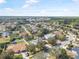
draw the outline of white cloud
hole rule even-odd
[[[79,12],[77,11],[65,8],[61,8],[63,9],[51,9],[45,10],[47,9],[39,10],[38,14],[37,12],[36,15],[37,16],[79,16]]]
[[[79,3],[79,0],[72,0],[73,2],[78,3]]]
[[[31,6],[28,4],[26,4],[21,7],[24,8]]]
[[[16,13],[16,12],[14,9],[10,8],[3,8],[5,9],[0,9],[0,16],[8,16],[9,14],[9,16],[17,14]]]
[[[79,11],[77,10],[73,10],[65,8],[61,9],[47,9],[37,10],[33,10],[29,9],[31,10],[26,9],[28,10],[22,9],[20,10],[16,9],[6,8],[2,10],[0,10],[0,16],[79,16]]]
[[[14,12],[14,9],[10,8],[6,8],[3,10],[10,12]]]
[[[64,12],[69,12],[71,10],[67,9],[63,9]]]
[[[3,0],[0,0],[0,4],[5,3],[7,1]]]
[[[5,8],[5,10],[10,11],[15,11],[11,8]]]
[[[1,9],[0,12],[0,16],[7,16],[10,15],[8,16],[15,15],[15,11],[13,9],[9,8],[3,8],[5,9]]]
[[[26,0],[25,6],[24,4],[22,7],[22,8],[26,8],[33,5],[34,4],[38,3],[40,1],[36,0]]]
[[[29,0],[27,1],[25,2],[30,4],[33,3],[37,3],[39,1],[37,0]]]

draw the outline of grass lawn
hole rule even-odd
[[[18,54],[14,56],[14,59],[23,59],[22,55],[20,54]]]
[[[0,43],[3,43],[10,42],[10,38],[8,36],[7,38],[1,37],[0,39]]]

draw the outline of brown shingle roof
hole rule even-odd
[[[18,52],[22,52],[22,51],[26,50],[26,45],[23,43],[19,43],[17,44],[13,44],[9,46],[8,46],[7,50],[11,50],[16,53]]]

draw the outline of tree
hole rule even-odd
[[[34,44],[30,44],[27,48],[27,49],[31,54],[35,54],[36,52],[35,48],[36,48]]]
[[[15,40],[16,40],[19,35],[17,34],[11,34],[10,36],[10,40],[11,42]]]
[[[60,40],[63,41],[65,40],[65,35],[63,34],[61,35],[56,35],[55,38]]]
[[[47,29],[43,29],[42,32],[42,34],[48,34],[49,32],[49,30]]]
[[[40,50],[42,50],[44,46],[46,43],[44,42],[37,42],[39,43],[35,46]]]
[[[3,49],[1,47],[0,50],[0,55],[2,53]]]
[[[22,55],[16,55],[18,56],[14,56],[14,59],[23,59]]]
[[[32,36],[27,36],[26,40],[28,40],[29,41],[34,39],[34,38],[33,34]]]
[[[72,50],[73,47],[72,40],[68,46],[68,49],[71,50]]]
[[[41,24],[38,24],[37,27],[41,28],[42,27]]]
[[[61,49],[61,53],[58,57],[58,59],[69,59],[69,56],[67,54],[65,49]]]
[[[49,39],[48,42],[49,44],[56,45],[56,39]]]
[[[41,30],[38,36],[43,37],[44,35],[49,33],[50,31],[49,30],[44,28],[44,29]]]
[[[14,55],[14,53],[15,52],[11,51],[4,52],[6,51],[2,52],[1,56],[0,54],[0,59],[13,59]]]

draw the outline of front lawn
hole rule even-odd
[[[10,42],[10,38],[9,37],[5,38],[1,37],[0,39],[0,43],[5,43]]]
[[[15,54],[14,59],[23,59],[22,55],[20,54],[16,55]]]

